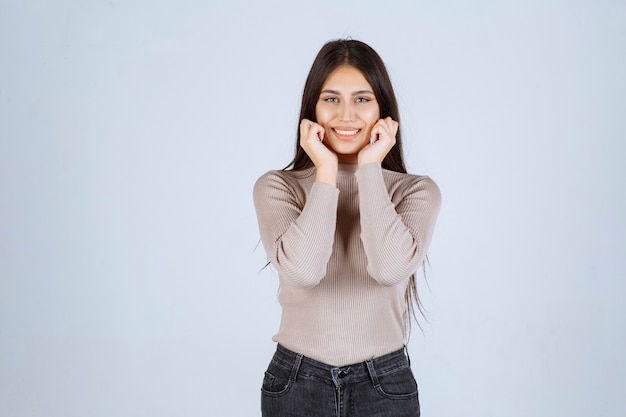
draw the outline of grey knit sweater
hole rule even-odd
[[[273,340],[294,351],[330,365],[343,366],[380,356],[401,348],[405,341],[404,316],[406,312],[405,291],[410,277],[420,266],[430,242],[441,201],[439,187],[428,177],[398,173],[382,169],[378,163],[363,165],[340,164],[336,187],[315,181],[315,168],[299,171],[270,171],[259,178],[254,187],[254,200],[262,242],[269,260],[278,273],[280,282],[279,300],[282,310],[280,328]]]

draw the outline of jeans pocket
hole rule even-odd
[[[264,395],[275,397],[283,395],[290,389],[292,382],[290,378],[291,374],[291,370],[284,367],[272,361],[268,367],[267,371],[265,373],[261,390]]]
[[[395,399],[407,399],[415,397],[418,395],[418,389],[416,381],[411,370],[408,366],[403,366],[383,375],[378,375],[378,380],[379,384],[376,387],[377,391],[386,398]]]

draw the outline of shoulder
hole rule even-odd
[[[271,193],[273,191],[285,191],[289,190],[295,193],[297,189],[301,189],[306,183],[314,181],[314,173],[312,169],[307,169],[300,171],[271,170],[260,176],[256,181],[254,187],[254,195]]]
[[[431,177],[424,175],[418,175],[406,173],[401,173],[383,169],[383,177],[389,190],[390,194],[398,194],[402,198],[411,195],[418,194],[434,202],[441,202],[441,192],[436,182]]]

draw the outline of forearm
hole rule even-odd
[[[428,179],[419,184],[409,187],[401,201],[392,201],[384,181],[381,168],[374,163],[361,167],[356,173],[359,190],[359,206],[361,218],[361,237],[368,263],[368,273],[382,285],[394,285],[408,279],[418,268],[425,256],[439,208],[440,200],[439,191],[435,184]]]
[[[329,164],[328,166],[324,166],[316,169],[316,182],[320,182],[331,186],[336,187],[337,183],[338,167],[336,163],[334,164]]]
[[[331,255],[334,238],[338,197],[338,189],[327,184],[316,182],[312,187],[304,205],[301,210],[295,202],[274,191],[276,187],[255,187],[255,204],[262,242],[269,260],[283,278],[295,286],[310,287],[317,285],[325,275],[328,261]]]

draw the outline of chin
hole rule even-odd
[[[339,155],[348,156],[353,155],[357,155],[364,146],[365,145],[358,144],[360,145],[354,144],[338,144],[338,146],[333,146],[333,150]]]

